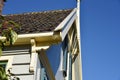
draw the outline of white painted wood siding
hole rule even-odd
[[[3,51],[3,56],[2,54],[3,58],[5,56],[13,56],[13,60],[11,72],[12,73],[14,74],[13,77],[15,76],[20,78],[20,80],[37,80],[33,77],[35,77],[33,72],[30,72],[29,69],[30,65],[31,53],[30,45],[24,45],[22,46],[13,46],[5,47],[5,49]]]

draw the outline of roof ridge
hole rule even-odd
[[[4,16],[14,16],[17,15],[15,16],[20,15],[27,15],[32,14],[45,13],[53,12],[66,11],[73,10],[73,8],[69,9],[64,9],[52,10],[44,11],[32,12],[27,12],[15,14],[11,14],[3,15]]]

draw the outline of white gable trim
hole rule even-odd
[[[73,16],[77,9],[75,8],[63,21],[56,27],[54,31],[58,31],[63,29],[64,25],[69,21],[72,16]]]
[[[77,16],[76,13],[74,14],[73,15],[69,21],[63,26],[65,26],[61,33],[62,41],[63,41],[66,35],[71,27],[71,26],[75,20]]]

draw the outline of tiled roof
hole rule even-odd
[[[45,32],[52,31],[63,21],[66,16],[67,18],[67,15],[73,10],[71,9],[67,10],[61,10],[49,11],[39,12],[25,13],[21,14],[7,15],[4,17],[8,20],[10,20],[14,21],[20,25],[20,28],[15,30],[18,32],[16,33],[20,34],[31,33],[36,33]]]

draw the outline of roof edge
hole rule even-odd
[[[32,39],[36,39],[36,41],[38,41],[38,44],[41,42],[43,43],[52,42],[49,44],[53,44],[58,43],[62,41],[62,38],[60,32],[46,32],[42,33],[38,33],[26,34],[18,34],[18,37],[14,45],[19,45],[26,44],[30,44],[30,40]],[[4,37],[0,36],[0,40],[4,41],[5,39],[6,41],[6,37]],[[37,39],[41,39],[41,41],[39,41]],[[5,44],[8,45],[9,45],[9,43]],[[44,42],[44,40],[45,40],[45,41]]]
[[[74,8],[70,14],[57,26],[54,30],[55,31],[61,31],[64,27],[64,26],[69,20],[72,16],[77,10],[77,8]]]
[[[49,36],[53,35],[53,32],[45,32],[43,33],[37,33],[25,34],[18,34],[18,39],[21,38],[32,38],[44,36]],[[0,36],[0,40],[5,40],[7,38],[5,37]]]

